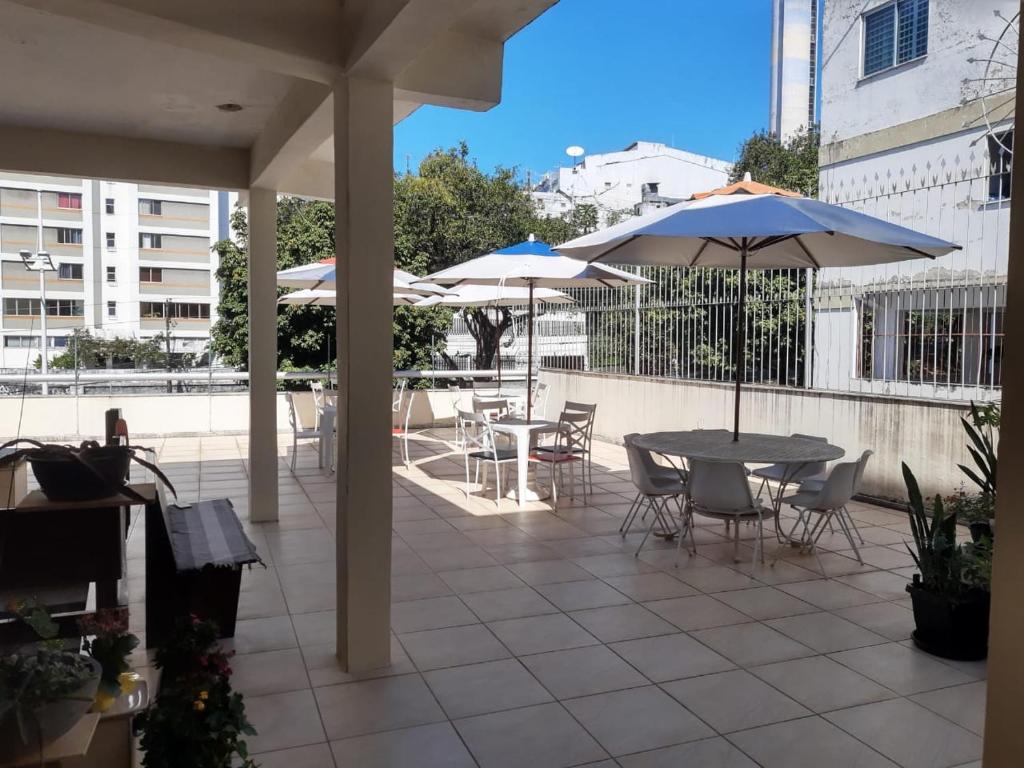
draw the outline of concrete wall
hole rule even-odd
[[[875,452],[867,468],[863,492],[895,498],[905,497],[900,463],[904,461],[913,469],[926,493],[951,492],[959,488],[962,476],[956,465],[970,461],[966,453],[960,417],[968,411],[965,405],[896,398],[749,386],[744,389],[741,414],[742,431],[784,434],[799,432],[824,436],[845,449],[851,461],[867,448]],[[620,443],[625,433],[704,428],[732,428],[733,388],[731,384],[631,377],[633,376],[542,370],[540,379],[551,387],[547,417],[555,419],[560,404],[567,400],[597,403],[595,434],[602,439]]]

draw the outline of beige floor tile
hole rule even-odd
[[[507,647],[517,656],[598,644],[598,640],[569,618],[561,614],[553,614],[492,622],[488,624],[501,641]]]
[[[603,759],[608,755],[560,704],[546,704],[457,720],[454,724],[481,768],[565,768]]]
[[[823,716],[828,720],[906,768],[950,768],[981,757],[982,742],[980,737],[953,724],[921,706],[906,699],[894,699],[833,712]]]
[[[539,682],[516,660],[506,659],[426,672],[424,678],[450,719],[454,719],[549,702],[554,699]]]
[[[913,701],[969,730],[979,736],[983,734],[986,703],[986,683],[978,682],[927,692],[910,697]]]
[[[392,601],[396,602],[448,595],[452,594],[451,588],[437,576],[431,573],[400,575],[392,576],[391,583]]]
[[[791,595],[824,610],[832,610],[879,602],[880,598],[831,579],[820,579],[811,581],[782,584],[777,588]]]
[[[828,766],[839,768],[898,768],[896,764],[848,734],[818,716],[797,720],[793,720],[730,734],[729,740],[757,762],[763,768],[822,768]]]
[[[896,694],[883,686],[824,656],[814,656],[750,668],[749,671],[813,711],[818,713],[893,698]]]
[[[399,639],[413,663],[422,671],[505,658],[509,656],[508,652],[484,624],[454,627],[399,634]]]
[[[444,713],[419,675],[405,675],[317,688],[314,692],[327,736],[330,740],[444,721]]]
[[[419,553],[422,560],[432,569],[436,572],[453,570],[478,568],[497,565],[496,559],[480,548],[475,546],[469,547],[463,547],[452,549],[440,549],[424,551]]]
[[[573,581],[593,579],[593,575],[588,571],[573,563],[562,560],[543,560],[539,561],[516,563],[508,566],[517,576],[530,585],[539,585]]]
[[[667,573],[628,574],[621,576],[606,577],[604,581],[627,596],[637,601],[650,601],[689,596],[696,594],[696,590],[677,579]]]
[[[618,758],[618,763],[624,768],[681,768],[686,765],[696,768],[758,768],[755,763],[723,738],[716,737]]]
[[[302,613],[336,609],[336,565],[332,562],[277,566],[277,570],[290,613]]]
[[[331,747],[337,768],[404,768],[409,765],[418,768],[475,768],[475,763],[450,723],[439,723],[350,738],[332,742]]]
[[[329,745],[325,743],[311,745],[252,755],[260,768],[331,768],[335,765],[333,759]]]
[[[403,633],[478,623],[477,618],[457,596],[445,596],[393,603],[391,610],[391,628],[397,633]]]
[[[908,695],[950,686],[973,682],[969,676],[921,652],[896,643],[889,643],[831,654],[830,658],[903,695]]]
[[[691,633],[693,637],[712,648],[738,665],[746,667],[812,655],[814,651],[761,623],[751,623],[696,631]]]
[[[883,637],[847,620],[827,612],[818,612],[765,621],[767,625],[821,653],[829,653],[887,642],[887,638]]]
[[[256,730],[258,735],[245,737],[249,750],[254,753],[278,750],[326,741],[325,734],[312,690],[301,690],[258,696],[246,696],[245,703],[247,718]]]
[[[809,710],[743,669],[679,680],[663,684],[662,688],[702,720],[720,733],[727,733],[805,716],[811,714]]]
[[[640,605],[628,604],[569,612],[570,617],[604,643],[614,642],[652,636],[677,633],[677,628]]]
[[[659,636],[616,643],[608,646],[653,682],[661,682],[733,669],[735,665],[721,655],[683,633]]]
[[[233,650],[238,654],[244,654],[283,649],[296,647],[297,643],[290,615],[276,617],[249,619],[236,621],[235,637],[221,641],[224,649]]]
[[[578,698],[564,702],[565,706],[611,755],[615,756],[659,748],[715,735],[710,728],[656,686],[648,686]]]
[[[912,612],[895,604],[886,602],[855,606],[836,610],[835,614],[895,641],[907,640],[914,629],[914,621]]]
[[[602,581],[595,579],[585,581],[574,581],[536,586],[536,590],[563,611],[579,610],[612,605],[621,605],[631,602],[630,599]]]
[[[714,598],[759,621],[814,612],[815,607],[774,587],[765,586],[751,589],[737,590],[717,594]]]
[[[559,699],[573,698],[621,689],[647,685],[648,681],[632,667],[605,646],[592,646],[521,657],[520,660],[547,689]]]
[[[491,592],[480,592],[464,595],[461,599],[481,621],[487,622],[547,614],[560,612],[555,606],[530,586],[513,589],[499,590]]]
[[[503,566],[490,566],[492,567],[475,568],[443,572],[437,574],[455,593],[462,594],[515,588],[524,586],[524,582]]]
[[[888,571],[875,571],[866,573],[858,573],[850,575],[837,577],[838,581],[870,593],[887,600],[895,600],[907,597],[906,588],[908,579]]]
[[[677,598],[643,603],[646,607],[666,620],[683,630],[693,630],[742,623],[751,621],[750,617],[707,595],[696,595],[688,597]]]
[[[305,530],[290,530],[266,534],[274,564],[281,565],[333,561],[335,557],[335,542],[333,536],[322,531],[313,529]]]
[[[303,658],[298,648],[237,655],[230,661],[233,672],[231,680],[233,688],[247,697],[305,689],[309,688],[310,684]]]
[[[763,586],[760,582],[743,573],[730,567],[718,565],[706,560],[693,559],[691,567],[683,567],[689,564],[684,555],[678,569],[673,569],[672,574],[681,581],[702,592],[710,593]],[[697,565],[702,562],[709,565]]]
[[[598,577],[606,577],[653,572],[655,568],[633,556],[633,553],[616,553],[614,554],[597,555],[586,557],[576,558],[574,562]]]

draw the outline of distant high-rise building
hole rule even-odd
[[[784,140],[800,129],[816,123],[817,49],[818,7],[821,0],[773,0],[772,11],[771,66],[769,132]]]

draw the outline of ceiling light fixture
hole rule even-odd
[[[243,106],[237,103],[228,102],[230,103],[224,103],[217,105],[217,109],[221,111],[230,113],[239,112],[243,110]]]

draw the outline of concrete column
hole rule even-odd
[[[392,503],[391,472],[392,293],[393,277],[393,189],[392,138],[393,86],[389,83],[342,76],[334,89],[338,379],[337,548],[337,654],[344,669],[354,672],[385,666],[390,662],[390,586]]]
[[[984,768],[1000,768],[1020,765],[1024,749],[1024,730],[1021,726],[1021,696],[1024,689],[1024,666],[1020,653],[1024,629],[1024,559],[1019,555],[1024,549],[1024,516],[1020,515],[1021,498],[1024,488],[1019,469],[1024,466],[1024,262],[1024,173],[1015,173],[1012,177],[1008,280],[1002,377],[1002,418],[998,456],[1000,466],[995,549],[993,568],[986,713],[983,762]],[[1024,64],[1024,47],[1019,46],[1018,70]],[[1018,81],[1016,102],[1021,103],[1021,85]]]
[[[278,473],[276,395],[277,348],[276,262],[277,244],[277,197],[275,189],[251,188],[249,192],[248,220],[249,228],[248,259],[249,421],[249,516],[254,523],[278,520]]]

